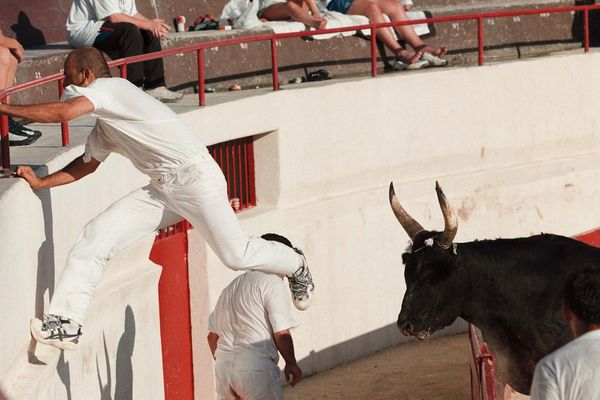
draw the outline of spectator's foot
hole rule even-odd
[[[67,318],[55,315],[49,314],[44,316],[43,321],[36,318],[31,319],[30,324],[30,332],[34,339],[39,343],[46,344],[64,350],[74,350],[82,333],[81,326],[77,323]]]
[[[305,257],[303,253],[300,249],[294,248],[295,251],[302,257],[303,265],[290,275],[287,276],[294,306],[299,310],[303,311],[309,308],[314,298],[314,283]]]
[[[424,53],[421,59],[429,63],[429,66],[434,67],[445,66],[448,64],[448,60],[438,57],[430,53]]]
[[[424,44],[419,46],[418,46],[413,49],[417,52],[425,53],[429,53],[437,57],[441,57],[447,54],[447,48],[443,47],[432,47]]]
[[[396,60],[392,67],[396,71],[405,70],[409,70],[420,69],[429,66],[429,62],[422,59],[423,54],[419,52],[415,53],[408,50],[402,50],[396,54]]]
[[[176,102],[184,98],[182,93],[175,92],[168,89],[164,86],[154,88],[145,90],[147,91],[145,92],[160,101],[167,103],[172,102]]]

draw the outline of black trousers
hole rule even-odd
[[[141,30],[133,24],[124,22],[116,23],[104,22],[96,39],[92,46],[106,53],[110,58],[115,59],[121,58],[154,52],[161,50],[160,39],[153,37],[150,31]],[[127,69],[127,79],[139,87],[143,87],[150,89],[165,85],[163,61],[160,59],[146,61],[142,63],[128,64]]]

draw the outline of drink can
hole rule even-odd
[[[176,22],[177,32],[185,32],[186,30],[186,20],[185,16],[177,16],[176,18]]]

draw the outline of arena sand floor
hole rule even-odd
[[[340,366],[305,379],[293,388],[286,386],[284,393],[286,400],[310,400],[325,399],[364,400],[404,399],[417,400],[464,400],[470,398],[469,347],[468,337],[466,333],[447,337],[436,338],[426,341],[414,341],[396,346],[359,360]]]

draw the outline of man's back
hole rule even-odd
[[[223,291],[209,320],[209,329],[219,335],[216,358],[229,355],[247,355],[251,357],[270,358],[275,362],[278,358],[277,349],[273,341],[273,332],[289,329],[297,325],[291,313],[291,301],[288,291],[282,278],[276,275],[253,271],[249,271],[239,276],[227,287]]]
[[[171,172],[198,154],[206,152],[206,148],[195,135],[187,124],[167,106],[145,93],[127,80],[119,78],[99,78],[87,87],[71,85],[67,87],[63,95],[63,101],[79,96],[85,96],[95,106],[91,116],[99,118],[96,127],[88,138],[86,149],[86,156],[90,156],[102,162],[110,152],[117,152],[130,159],[140,171],[154,178],[159,178],[161,174]]]
[[[598,365],[600,358],[600,330],[593,330],[575,339],[541,360],[538,365],[532,388],[532,397],[548,400],[581,400],[600,399],[600,369]]]

